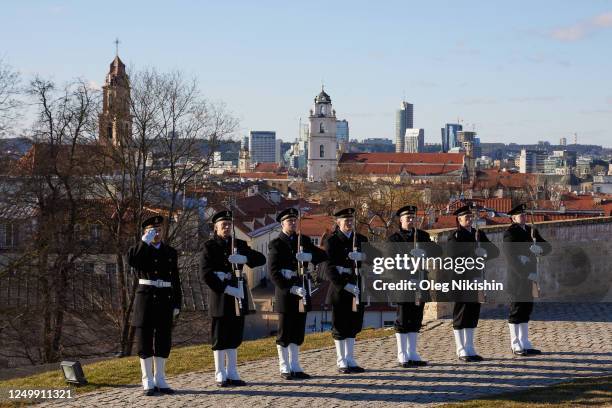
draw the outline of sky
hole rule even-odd
[[[556,145],[563,136],[571,143],[576,132],[579,143],[612,146],[612,1],[450,1],[253,1],[32,1],[1,2],[0,7],[0,57],[21,73],[25,82],[37,74],[61,83],[80,77],[101,86],[115,53],[114,38],[120,38],[119,56],[131,68],[155,67],[159,71],[179,70],[198,81],[203,94],[212,101],[221,102],[240,120],[239,137],[251,130],[275,130],[280,138],[291,142],[297,137],[299,120],[305,121],[323,82],[339,118],[349,120],[351,140],[378,137],[395,139],[395,112],[403,99],[414,104],[414,126],[424,128],[426,143],[440,143],[440,127],[461,120],[465,128],[477,130],[482,142],[533,143],[543,139]]]

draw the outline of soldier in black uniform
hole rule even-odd
[[[303,272],[308,268],[308,261],[317,264],[327,259],[326,253],[314,245],[309,237],[302,234],[299,238],[296,230],[298,210],[294,208],[288,208],[277,215],[276,220],[281,223],[282,230],[278,237],[269,243],[269,262],[271,279],[275,285],[275,309],[279,314],[279,324],[276,342],[279,358],[279,366],[281,377],[287,380],[295,379],[307,379],[311,377],[304,372],[299,363],[299,346],[303,343],[305,331],[306,313],[311,309],[311,304],[307,302],[302,313],[299,307],[304,298],[308,299],[302,276],[298,276],[298,262],[303,262]],[[299,239],[301,248],[297,248]]]
[[[550,253],[552,249],[550,244],[543,239],[537,230],[532,231],[531,226],[525,224],[526,220],[525,210],[527,206],[521,203],[507,214],[512,216],[512,224],[504,234],[504,253],[509,264],[508,273],[508,290],[514,301],[510,303],[509,326],[512,352],[516,355],[523,356],[541,354],[541,351],[534,348],[528,338],[528,324],[533,307],[532,285],[536,270],[537,256],[546,255]],[[533,246],[534,236],[538,244]]]
[[[484,359],[476,353],[474,346],[474,333],[478,323],[480,310],[477,291],[464,291],[455,295],[462,301],[455,301],[453,313],[453,325],[457,356],[464,362],[476,362]],[[454,213],[457,217],[458,228],[449,238],[448,248],[449,256],[455,258],[464,257],[477,258],[476,250],[477,246],[476,228],[472,227],[472,211],[476,208],[472,203],[457,209]],[[499,256],[499,249],[489,241],[484,231],[480,230],[478,239],[481,243],[481,248],[487,252],[486,260],[490,260]],[[453,276],[452,278],[471,281],[478,278],[476,270],[466,271],[462,274]],[[474,245],[466,245],[466,243],[474,243]]]
[[[247,384],[239,378],[237,370],[237,349],[242,342],[245,316],[241,313],[236,314],[236,298],[248,305],[251,300],[245,295],[249,292],[243,289],[249,284],[245,280],[242,287],[232,269],[232,263],[242,270],[244,264],[254,268],[265,264],[266,260],[264,255],[250,248],[244,240],[234,239],[236,253],[231,254],[232,232],[232,212],[228,210],[217,212],[212,218],[214,226],[214,236],[204,244],[201,256],[201,269],[206,283],[209,287],[209,313],[212,319],[211,333],[215,367],[215,379],[217,386],[224,387],[228,385],[241,386]],[[227,356],[227,368],[225,362]]]
[[[355,336],[362,330],[364,311],[363,302],[359,301],[357,311],[353,311],[353,299],[359,299],[360,293],[360,283],[355,270],[355,262],[361,268],[361,262],[366,259],[365,254],[361,252],[361,244],[368,241],[366,237],[360,234],[356,233],[355,244],[356,248],[353,247],[353,234],[355,234],[354,220],[355,208],[346,208],[335,213],[337,225],[336,230],[329,236],[324,245],[328,258],[325,267],[326,276],[332,282],[327,296],[327,303],[332,305],[332,335],[335,341],[338,371],[345,374],[365,371],[355,362],[354,355]]]
[[[397,346],[398,350],[398,363],[404,368],[428,365],[421,358],[417,352],[417,341],[418,333],[422,325],[423,312],[426,301],[422,300],[418,302],[404,302],[398,303],[397,310],[397,317],[394,325],[396,333]],[[416,228],[415,220],[417,212],[417,207],[409,205],[401,208],[396,212],[396,216],[399,217],[400,225],[399,231],[389,236],[388,242],[404,242],[409,244],[411,251],[414,247],[415,237],[416,230],[416,240],[418,247],[424,251],[424,256],[429,257],[437,257],[442,256],[442,248],[431,240],[430,236],[426,231]],[[425,272],[421,279],[427,279]]]
[[[154,395],[156,391],[165,394],[175,393],[167,384],[165,378],[165,364],[171,350],[171,335],[173,320],[180,313],[182,294],[177,262],[178,255],[175,249],[161,241],[164,218],[160,215],[146,219],[142,224],[144,233],[140,242],[128,250],[128,262],[139,279],[135,297],[132,324],[135,328],[135,336],[137,340],[137,353],[140,358],[144,394],[148,396]]]

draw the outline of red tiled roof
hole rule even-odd
[[[327,215],[308,215],[301,218],[301,230],[303,234],[313,237],[322,237],[325,233],[329,233],[334,230],[335,225],[334,221],[334,217]]]
[[[346,162],[348,163],[341,163],[339,167],[346,169],[352,173],[361,174],[392,175],[408,174],[417,176],[438,175],[448,174],[454,172],[460,172],[464,165],[450,164],[422,164],[424,165],[416,164],[395,164],[391,163],[383,164],[378,164],[356,163]]]
[[[343,153],[339,161],[340,164],[349,163],[388,164],[440,164],[438,165],[447,164],[463,165],[464,161],[464,154],[458,153]]]
[[[253,169],[253,172],[281,172],[286,170],[282,167],[282,166],[277,163],[271,162],[267,162],[263,163],[257,163]]]
[[[248,172],[246,173],[237,173],[241,178],[250,179],[260,180],[273,179],[288,179],[288,173],[264,172]]]
[[[501,170],[497,168],[498,169],[493,169],[477,170],[476,180],[472,183],[480,189],[485,188],[523,188],[527,185],[534,185],[536,178],[535,174],[521,173],[515,173]]]

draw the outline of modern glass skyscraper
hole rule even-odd
[[[461,124],[457,124],[447,123],[444,128],[441,129],[442,143],[442,151],[447,152],[451,149],[457,147],[461,145],[458,140],[457,135],[458,132],[463,130]]]
[[[407,128],[413,128],[413,105],[405,101],[401,102],[400,109],[396,111],[395,130],[395,140],[396,152],[400,152],[400,153],[405,151],[405,133]]]
[[[249,131],[249,150],[251,162],[255,163],[276,162],[277,157],[276,156],[276,135],[275,131]]]
[[[349,125],[347,120],[336,120],[336,136],[338,147],[338,149],[345,151],[348,145],[349,141]]]

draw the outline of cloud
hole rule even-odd
[[[498,100],[494,99],[482,98],[471,98],[469,99],[465,99],[457,100],[454,102],[455,104],[468,105],[485,105],[496,104]]]
[[[467,46],[464,41],[459,41],[455,44],[455,48],[454,51],[459,54],[471,56],[475,56],[480,54],[480,50],[473,48]]]
[[[572,42],[584,39],[586,37],[594,32],[608,28],[612,28],[612,12],[607,12],[595,16],[587,20],[582,21],[570,26],[561,27],[551,30],[549,34],[551,38],[564,42]]]
[[[551,102],[560,100],[563,97],[559,96],[529,96],[527,97],[519,97],[509,98],[510,103],[511,102],[519,102],[523,103],[528,102]]]
[[[612,109],[586,109],[588,110],[583,110],[579,111],[579,113],[589,115],[595,114],[596,115],[602,114],[607,115],[612,115]]]

